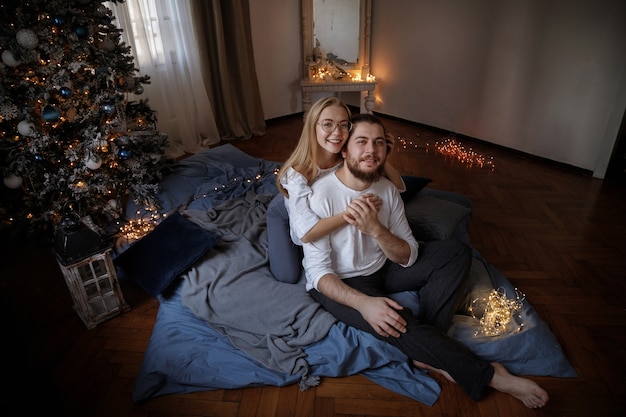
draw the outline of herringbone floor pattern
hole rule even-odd
[[[612,181],[591,178],[588,174],[475,142],[473,150],[494,158],[495,169],[472,167],[434,152],[434,144],[447,134],[384,117],[386,126],[408,146],[397,146],[392,160],[403,174],[434,178],[430,187],[464,193],[473,200],[474,208],[470,230],[474,246],[524,293],[556,335],[580,377],[571,379],[533,378],[547,389],[552,398],[548,406],[540,410],[529,410],[508,396],[491,391],[481,402],[472,402],[455,385],[439,379],[443,389],[439,401],[431,408],[384,389],[361,376],[323,380],[320,386],[303,393],[296,387],[266,387],[165,396],[136,404],[131,399],[133,384],[150,337],[159,304],[125,282],[122,287],[132,310],[87,331],[71,308],[69,293],[48,246],[43,242],[21,239],[3,240],[1,269],[3,334],[3,369],[2,406],[5,415],[43,415],[124,417],[259,416],[451,416],[478,417],[511,416],[626,417],[626,203],[626,187]],[[277,161],[285,160],[298,138],[302,118],[296,116],[270,122],[265,136],[233,144],[255,156]]]

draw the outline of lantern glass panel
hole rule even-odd
[[[98,297],[93,300],[90,301],[89,304],[93,312],[94,316],[96,316],[96,317],[101,315],[107,311],[103,303],[101,298]]]
[[[105,293],[111,292],[112,290],[111,282],[108,276],[98,280],[101,292],[104,294]]]
[[[113,310],[117,308],[118,306],[118,301],[114,294],[110,294],[112,295],[105,296],[103,299],[107,310]]]
[[[94,299],[94,298],[99,297],[99,292],[97,286],[95,282],[93,282],[86,285],[85,284],[85,289],[88,301],[89,300]]]
[[[86,264],[79,265],[77,269],[80,276],[82,282],[85,283],[93,279],[93,277],[90,266],[88,263]]]
[[[107,275],[107,271],[106,266],[104,260],[97,260],[92,263],[94,275],[96,277],[100,277],[105,276]]]

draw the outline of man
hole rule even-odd
[[[487,386],[511,394],[532,409],[547,404],[548,394],[533,381],[511,375],[502,365],[481,360],[464,346],[446,335],[461,296],[471,261],[470,249],[462,242],[451,240],[417,244],[405,216],[403,204],[396,188],[382,175],[387,153],[384,127],[375,116],[364,114],[353,118],[353,128],[342,152],[344,164],[333,173],[321,178],[312,185],[311,209],[322,218],[336,214],[348,207],[345,219],[348,224],[325,237],[303,245],[307,289],[314,298],[336,317],[347,324],[368,332],[398,347],[419,367],[439,372],[447,378],[457,383],[476,401],[482,397]],[[385,295],[406,290],[420,290],[420,317],[416,318],[406,309]],[[370,201],[357,198],[364,193],[372,193],[382,198],[383,204],[378,210]]]

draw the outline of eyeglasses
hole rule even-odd
[[[332,133],[337,126],[341,132],[350,132],[352,128],[352,124],[350,121],[346,121],[337,123],[329,120],[327,120],[317,123],[317,124],[321,126],[324,131],[328,133]]]

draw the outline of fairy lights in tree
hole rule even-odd
[[[149,83],[149,76],[138,74],[130,49],[121,39],[121,30],[114,25],[112,12],[98,0],[28,0],[0,3],[0,46],[2,62],[0,66],[0,171],[3,181],[0,192],[12,196],[11,204],[3,204],[0,210],[1,226],[9,226],[13,223],[27,223],[31,227],[40,226],[45,229],[58,220],[60,209],[67,200],[80,201],[81,216],[90,216],[98,227],[104,229],[123,217],[124,204],[129,198],[143,206],[156,208],[158,203],[155,197],[162,171],[169,161],[163,156],[168,143],[167,136],[156,129],[156,114],[148,105],[146,100],[130,100],[143,92],[143,84]]]

